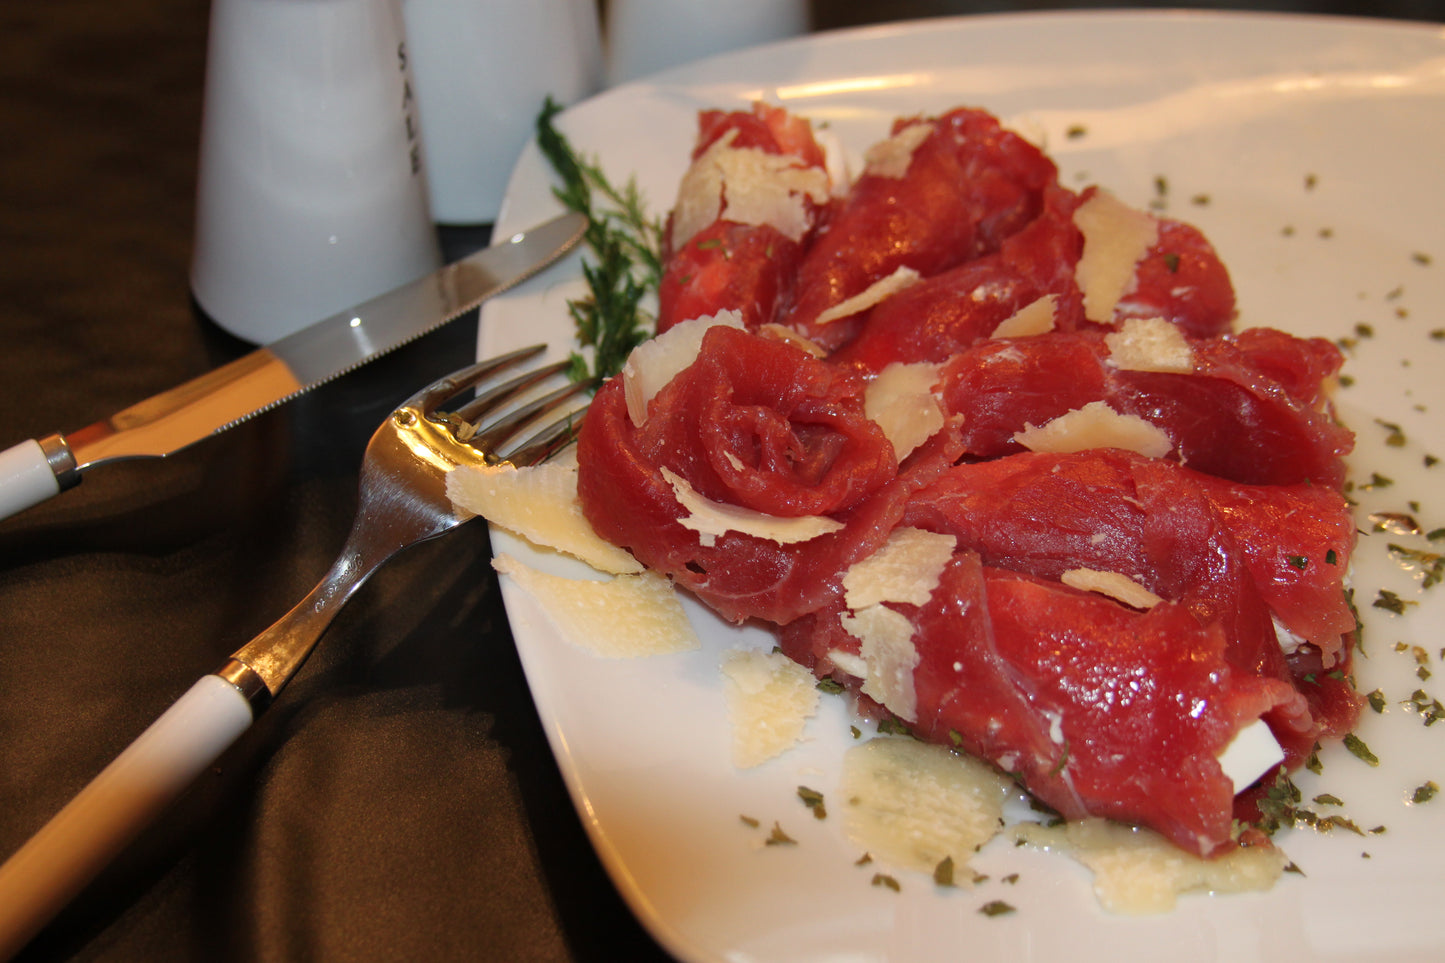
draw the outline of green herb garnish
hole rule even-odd
[[[980,907],[978,911],[985,916],[992,917],[1007,915],[1015,912],[1015,907],[1004,901],[1000,900],[995,900],[987,903]]]
[[[783,831],[779,823],[775,822],[769,836],[765,841],[765,845],[796,845],[797,841]]]
[[[580,345],[594,350],[590,364],[580,352],[572,354],[572,377],[577,380],[593,375],[605,377],[619,372],[631,350],[647,338],[654,321],[642,308],[643,297],[659,287],[662,270],[660,254],[661,222],[647,215],[644,201],[633,178],[620,188],[612,184],[595,160],[582,157],[551,122],[562,108],[548,97],[536,123],[538,147],[562,182],[553,192],[566,207],[589,218],[585,239],[596,260],[582,263],[589,294],[568,304]]]
[[[1351,733],[1344,736],[1343,742],[1346,748],[1354,755],[1371,766],[1379,766],[1378,758],[1359,737]]]
[[[827,817],[823,794],[817,791],[804,786],[798,786],[797,791],[798,796],[808,808],[812,810],[814,817],[821,820]]]

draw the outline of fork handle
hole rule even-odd
[[[128,843],[192,783],[253,721],[252,705],[236,686],[215,674],[200,679],[0,868],[0,961],[13,956]]]

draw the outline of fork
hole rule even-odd
[[[453,506],[446,494],[445,474],[463,464],[528,466],[544,461],[572,441],[579,412],[573,408],[517,443],[520,432],[592,387],[592,382],[574,382],[534,398],[542,383],[565,370],[567,361],[544,365],[483,389],[450,411],[443,409],[499,373],[535,357],[546,348],[538,344],[460,370],[421,390],[392,412],[371,437],[361,466],[359,508],[339,558],[310,594],[282,618],[236,652],[216,672],[201,678],[0,868],[0,961],[16,953],[117,854],[253,723],[299,669],[340,609],[371,574],[402,549],[452,530],[473,516]],[[476,422],[489,415],[496,416],[479,428]]]

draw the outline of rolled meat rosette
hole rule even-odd
[[[603,387],[590,407],[579,438],[579,494],[586,517],[601,536],[628,549],[648,567],[666,574],[733,622],[755,617],[781,624],[824,605],[839,592],[838,573],[879,546],[900,516],[908,494],[929,477],[924,465],[945,466],[953,454],[913,457],[911,470],[901,476],[891,441],[864,413],[864,382],[856,374],[826,363],[790,343],[759,336],[723,323],[708,327],[695,357],[642,402],[627,400],[629,378],[645,379],[646,371],[626,371]]]

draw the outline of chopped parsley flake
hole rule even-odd
[[[898,735],[909,736],[911,733],[906,724],[895,718],[889,717],[880,721],[876,730],[881,734]]]
[[[1412,515],[1396,512],[1376,512],[1370,514],[1369,519],[1373,526],[1373,531],[1380,532],[1388,531],[1397,534],[1420,534],[1420,527],[1418,522]]]
[[[1383,713],[1386,703],[1386,699],[1381,690],[1377,688],[1366,696],[1368,702],[1373,711],[1377,713]]]
[[[1432,258],[1428,253],[1422,252],[1414,252],[1411,259],[1421,266],[1429,266],[1432,262]]]
[[[1305,556],[1301,555],[1287,555],[1287,560],[1292,567],[1301,570],[1307,569],[1310,560]]]
[[[1429,801],[1435,797],[1439,791],[1439,787],[1434,781],[1429,781],[1415,789],[1411,799],[1412,804],[1421,804]]]
[[[1377,424],[1386,429],[1387,433],[1385,444],[1391,447],[1404,447],[1406,444],[1406,437],[1400,425],[1377,418],[1375,420]]]
[[[1379,765],[1379,759],[1357,735],[1350,733],[1344,736],[1343,742],[1346,748],[1355,756],[1373,767]]]
[[[1403,568],[1420,578],[1422,588],[1429,588],[1445,580],[1445,555],[1390,543],[1387,547],[1390,554],[1396,558]]]
[[[878,887],[885,887],[895,892],[901,892],[901,887],[897,879],[890,875],[881,873],[875,873],[872,878],[871,885]]]
[[[933,873],[933,879],[936,885],[944,887],[951,887],[955,885],[954,876],[954,864],[951,856],[945,856],[935,867]]]
[[[1011,914],[1015,912],[1015,907],[1004,901],[1000,900],[994,900],[984,904],[979,908],[978,912],[989,917],[996,917]]]
[[[825,819],[827,814],[822,793],[804,786],[798,786],[797,791],[798,796],[807,807],[811,809],[816,819]]]
[[[822,679],[815,686],[818,690],[830,694],[842,694],[845,690],[844,685],[830,676]]]
[[[796,845],[797,841],[791,837],[783,830],[778,822],[775,822],[769,835],[765,842],[766,845]]]
[[[1418,602],[1404,600],[1399,597],[1397,593],[1386,589],[1380,589],[1376,599],[1372,602],[1373,607],[1384,609],[1398,615],[1403,615],[1408,605],[1416,605]]]

